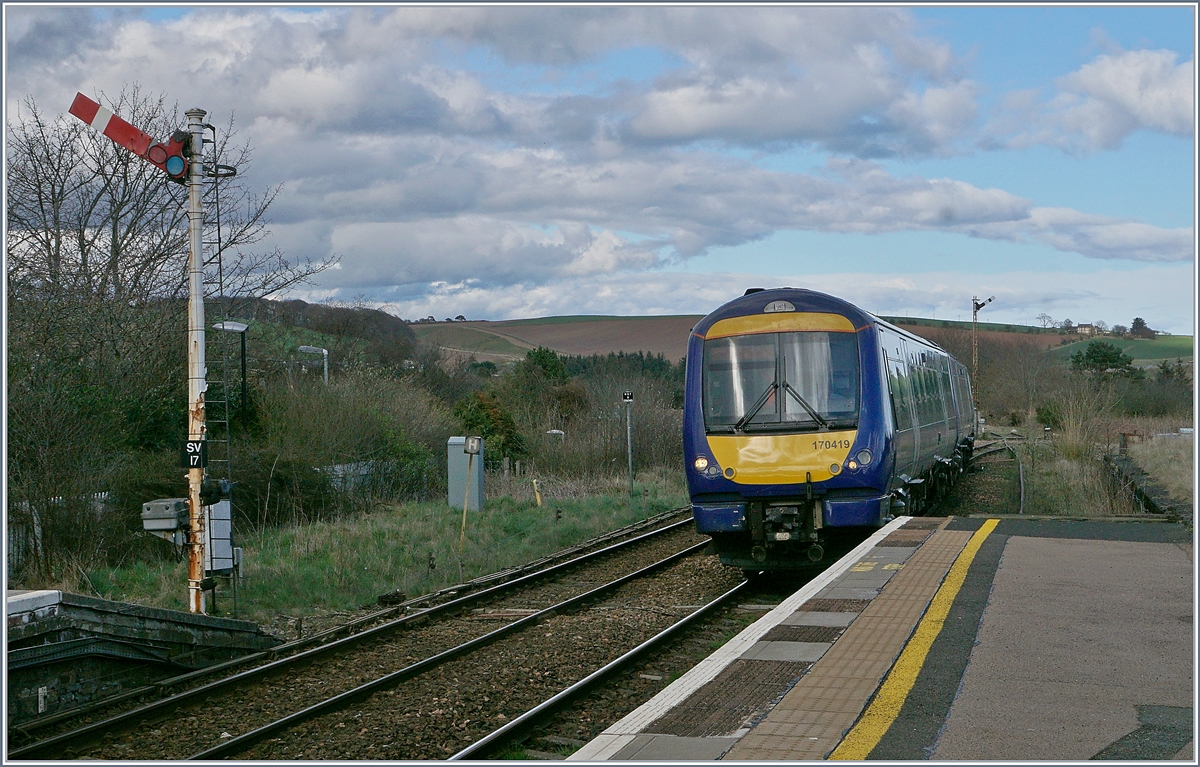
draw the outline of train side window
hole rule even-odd
[[[889,360],[890,378],[894,411],[898,431],[908,430],[912,428],[911,387],[905,364],[902,360]]]
[[[922,383],[924,394],[922,413],[922,425],[931,424],[939,420],[937,414],[940,407],[938,403],[937,384],[934,373],[931,369],[922,367],[921,372]]]

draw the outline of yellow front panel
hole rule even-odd
[[[707,435],[707,441],[713,456],[722,470],[733,468],[735,472],[732,481],[744,484],[792,484],[805,482],[806,472],[811,472],[813,482],[829,480],[833,475],[830,470],[831,465],[843,466],[856,437],[856,430],[795,434],[725,435]]]
[[[775,313],[734,317],[721,320],[713,324],[705,334],[705,339],[710,339],[749,334],[806,331],[847,332],[855,332],[853,324],[848,318],[838,314],[809,312],[782,312]]]

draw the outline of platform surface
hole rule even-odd
[[[981,760],[1180,759],[1194,761],[1193,543],[1190,531],[1171,523],[957,518],[902,518],[895,520],[656,696],[569,757],[574,760]]]

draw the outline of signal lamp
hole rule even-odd
[[[183,130],[175,130],[166,142],[153,145],[147,151],[145,156],[148,161],[164,170],[172,180],[183,183],[187,174],[189,164],[186,156],[190,149],[190,135]]]
[[[697,471],[702,472],[708,467],[709,463],[708,459],[704,456],[698,456],[694,461],[694,467]]]

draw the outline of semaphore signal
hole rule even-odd
[[[205,562],[204,521],[202,490],[205,478],[204,442],[206,438],[205,405],[206,376],[203,289],[202,225],[203,221],[202,188],[205,171],[202,154],[205,109],[187,109],[188,131],[176,130],[166,143],[155,143],[152,137],[81,93],[77,93],[69,112],[120,146],[163,170],[172,180],[188,186],[188,316],[187,339],[188,379],[188,437],[183,453],[188,474],[188,552],[189,610],[194,613],[205,613]],[[222,177],[221,166],[217,166],[212,176]]]
[[[122,147],[163,170],[172,180],[185,184],[189,167],[190,135],[183,130],[176,130],[166,142],[155,142],[151,136],[81,93],[77,93],[69,112]]]

